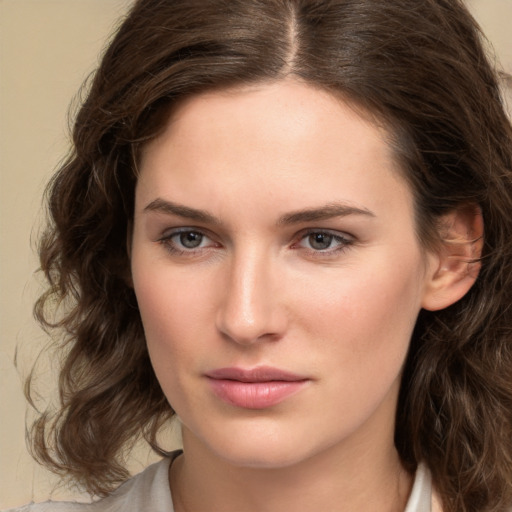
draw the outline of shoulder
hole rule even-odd
[[[64,502],[49,501],[42,503],[33,503],[17,508],[7,510],[3,512],[138,512],[145,509],[154,512],[172,512],[173,508],[168,479],[169,465],[180,452],[175,452],[169,457],[148,467],[142,472],[128,480],[106,498],[90,503]]]
[[[48,501],[41,503],[31,503],[18,508],[10,509],[1,512],[75,512],[84,511],[93,504],[69,502]]]

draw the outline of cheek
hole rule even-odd
[[[193,368],[197,358],[198,345],[205,342],[206,337],[204,333],[200,332],[198,318],[202,303],[197,293],[190,287],[181,287],[178,279],[171,280],[160,274],[157,278],[149,272],[138,276],[135,280],[136,293],[144,329],[149,354],[155,374],[165,395],[173,408],[177,412],[186,410],[187,404],[191,399],[189,391],[190,387],[185,369]]]
[[[164,393],[174,409],[179,412],[186,411],[195,400],[196,393],[190,391],[198,386],[195,380],[205,359],[220,348],[215,334],[215,305],[218,301],[216,295],[222,287],[217,285],[218,273],[207,267],[191,272],[189,268],[170,265],[165,256],[157,261],[149,261],[149,258],[138,258],[136,254],[132,262],[134,279],[134,285],[143,324],[149,354],[155,373]]]
[[[310,283],[304,283],[307,293],[297,293],[297,322],[319,346],[332,361],[342,365],[350,374],[363,371],[380,373],[386,368],[390,368],[391,373],[402,366],[421,304],[421,289],[417,264],[405,265],[386,265],[385,261],[363,268],[346,269],[337,276],[333,276]]]
[[[140,284],[135,286],[137,298],[145,331],[149,342],[154,342],[158,341],[170,345],[190,337],[192,332],[198,328],[203,317],[208,314],[208,304],[210,303],[204,290],[200,294],[188,281],[188,285],[181,286],[180,280],[175,278],[171,279],[161,275],[157,277],[150,275],[145,279],[141,280]]]
[[[190,335],[190,331],[198,326],[198,317],[202,307],[202,297],[186,279],[180,279],[179,273],[171,272],[167,266],[160,261],[151,261],[142,254],[134,254],[132,261],[132,270],[134,286],[148,346],[153,361],[159,365],[172,363],[174,357],[162,359],[158,356],[166,353],[172,356],[180,355],[184,351],[178,348],[180,341],[185,341]]]
[[[393,272],[388,267],[387,272],[380,270],[360,272],[354,271],[330,285],[311,287],[306,301],[305,295],[300,308],[304,313],[301,326],[313,348],[309,359],[312,365],[320,370],[326,381],[325,402],[318,404],[318,417],[329,418],[333,417],[336,424],[346,424],[347,432],[354,430],[379,410],[388,411],[385,421],[392,421],[402,370],[419,309],[418,302],[418,279],[413,273],[405,280],[403,273]],[[343,411],[343,419],[338,418],[339,411]]]

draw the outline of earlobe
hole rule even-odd
[[[480,259],[483,246],[484,227],[482,213],[478,206],[468,205],[459,208],[443,216],[440,220],[439,229],[441,241],[438,250],[429,255],[428,274],[422,304],[423,308],[432,311],[443,309],[458,301],[467,293],[476,280],[481,266]]]

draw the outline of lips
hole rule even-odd
[[[248,409],[265,409],[276,405],[300,391],[311,379],[272,367],[259,367],[252,369],[245,369],[232,367],[216,369],[206,374],[211,388],[214,394],[223,401],[233,406]]]

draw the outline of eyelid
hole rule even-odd
[[[203,228],[199,228],[194,226],[182,226],[168,229],[155,241],[164,246],[166,250],[174,254],[179,254],[192,255],[205,250],[211,247],[210,245],[196,248],[188,248],[177,246],[172,239],[180,234],[193,232],[201,235],[205,238],[214,243],[211,245],[217,247],[221,245],[217,242],[216,242],[213,236],[209,234],[209,231]]]
[[[165,230],[162,230],[162,234],[158,236],[158,240],[167,239],[178,234],[183,233],[192,232],[196,232],[201,234],[208,238],[212,239],[216,236],[211,233],[207,228],[190,225],[185,226],[181,225],[179,226],[166,228]]]
[[[296,241],[292,243],[292,248],[301,248],[316,257],[328,257],[339,253],[348,249],[355,241],[355,237],[345,232],[341,232],[336,230],[321,228],[308,228],[298,233],[295,238]],[[314,234],[322,234],[330,236],[339,242],[339,245],[333,248],[322,250],[317,250],[310,248],[300,246],[301,241]]]
[[[309,254],[313,257],[326,258],[334,256],[348,249],[357,240],[354,236],[348,233],[326,228],[308,228],[302,230],[293,237],[293,241],[290,247],[295,250],[301,249]],[[212,248],[219,248],[223,245],[217,241],[215,235],[210,234],[209,230],[201,227],[191,226],[180,226],[166,230],[155,241],[163,246],[168,251],[173,254],[193,256]],[[330,236],[339,243],[335,247],[324,249],[317,249],[301,246],[301,242],[313,234],[322,234]],[[208,245],[195,248],[186,248],[175,242],[172,239],[180,234],[192,232],[198,233],[211,242]]]

